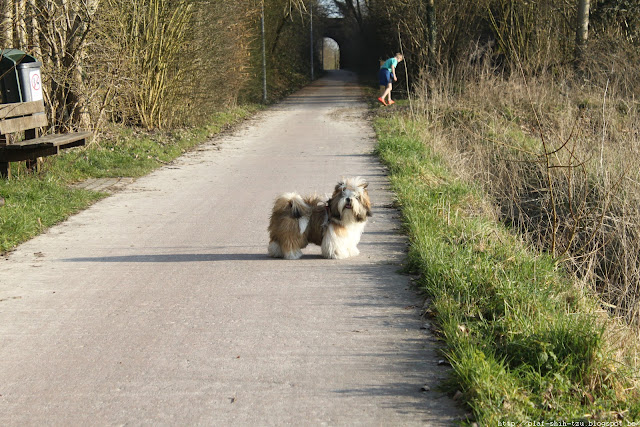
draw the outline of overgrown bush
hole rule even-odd
[[[262,96],[260,25],[260,2],[241,0],[231,2],[196,0],[7,0],[0,3],[0,44],[25,50],[43,62],[42,72],[45,103],[49,109],[52,127],[63,130],[76,127],[99,128],[110,121],[152,129],[201,123],[214,113],[235,104],[240,99],[257,102]],[[268,82],[272,100],[308,81],[309,73],[308,8],[315,7],[315,0],[277,0],[265,3]]]

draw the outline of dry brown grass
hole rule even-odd
[[[608,54],[601,48],[598,63],[586,64],[590,72],[559,69],[532,76],[527,69],[508,76],[498,75],[488,67],[461,67],[424,80],[424,87],[416,92],[428,95],[412,101],[411,113],[427,118],[426,141],[451,162],[462,177],[475,182],[495,200],[500,219],[525,236],[532,244],[549,252],[576,275],[577,282],[598,294],[609,312],[640,328],[640,152],[640,104],[637,97],[640,86],[640,73],[623,59],[631,53],[623,49]]]

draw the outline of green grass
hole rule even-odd
[[[433,153],[422,141],[423,125],[398,114],[394,117],[379,117],[374,121],[379,140],[378,154],[390,170],[393,189],[396,193],[411,243],[408,258],[409,269],[420,274],[419,284],[432,300],[431,310],[446,345],[446,354],[454,369],[446,386],[449,391],[461,390],[479,425],[497,425],[498,421],[528,422],[539,421],[615,420],[618,414],[623,414],[626,420],[640,420],[640,405],[637,392],[624,390],[632,385],[629,370],[617,362],[612,345],[607,341],[608,321],[597,309],[595,301],[574,285],[549,256],[531,251],[517,236],[485,214],[487,202],[483,193],[471,184],[455,179],[446,161]]]
[[[5,252],[106,196],[102,193],[71,188],[70,184],[89,178],[118,177],[140,177],[169,162],[233,124],[256,112],[261,107],[257,105],[247,105],[214,115],[207,124],[197,128],[151,133],[136,132],[130,128],[112,128],[109,136],[84,148],[70,150],[56,156],[46,158],[39,174],[26,171],[23,164],[12,163],[13,176],[10,180],[0,179],[0,196],[5,198],[5,206],[0,208],[0,253]]]
[[[48,227],[63,220],[72,214],[88,206],[102,197],[100,193],[71,189],[59,180],[39,177],[27,177],[29,178],[8,181],[0,178],[0,195],[5,198],[6,205],[0,209],[0,253],[4,252],[40,233]]]

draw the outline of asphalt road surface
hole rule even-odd
[[[372,154],[375,140],[355,78],[347,72],[334,72],[243,124],[238,130],[210,142],[23,245],[0,261],[0,425],[363,425],[453,425],[462,412],[450,398],[434,390],[447,368],[439,365],[435,344],[419,315],[423,301],[410,286],[409,278],[398,273],[406,248],[384,169]],[[301,260],[287,261],[267,257],[267,224],[274,197],[285,191],[329,193],[342,176],[361,176],[367,179],[374,210],[359,246],[361,256],[341,261],[322,259],[318,247],[307,247]],[[420,391],[426,383],[432,391]]]

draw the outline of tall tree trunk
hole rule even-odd
[[[13,20],[14,12],[14,4],[13,0],[1,0],[2,9],[1,12],[1,31],[2,41],[5,48],[13,47],[13,32],[14,24]]]
[[[23,50],[27,50],[27,25],[26,6],[27,0],[14,0],[15,8],[15,37],[16,47]]]
[[[426,0],[426,8],[427,28],[428,52],[429,56],[428,61],[431,66],[435,65],[436,61],[436,44],[437,32],[435,10],[434,0]]]
[[[40,25],[37,19],[36,0],[28,0],[28,13],[30,25],[28,29],[29,38],[28,43],[29,48],[33,53],[33,54],[39,61],[43,61],[41,48],[40,47],[40,33],[41,35]]]
[[[576,35],[576,47],[575,56],[576,64],[580,66],[583,62],[588,38],[590,0],[578,0],[577,26]]]

